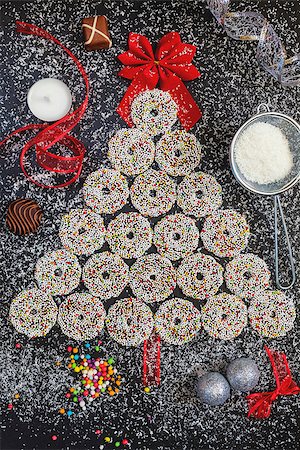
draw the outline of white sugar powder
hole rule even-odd
[[[291,171],[293,163],[293,158],[286,138],[279,128],[268,123],[260,122],[249,126],[241,135],[236,144],[235,155],[236,162],[241,172],[247,180],[261,184],[267,184],[276,182],[285,178]]]

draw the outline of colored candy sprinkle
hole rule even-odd
[[[100,396],[106,393],[110,396],[116,395],[119,391],[122,380],[122,376],[118,374],[117,370],[114,366],[115,362],[114,358],[110,357],[106,360],[99,356],[97,349],[100,349],[99,344],[93,348],[97,352],[91,351],[90,353],[80,354],[79,348],[73,348],[70,357],[69,356],[71,363],[67,366],[76,373],[80,375],[81,379],[77,380],[76,384],[68,389],[70,390],[66,393],[66,397],[74,403],[80,406],[84,412],[88,404],[90,403]],[[90,350],[93,350],[90,345]],[[86,349],[86,344],[84,346]]]

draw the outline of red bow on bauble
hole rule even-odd
[[[280,396],[291,395],[300,393],[300,388],[292,378],[288,362],[285,354],[270,350],[266,345],[265,348],[271,363],[276,383],[276,389],[271,392],[254,393],[247,396],[248,404],[249,408],[248,417],[252,416],[259,419],[267,418],[270,416],[272,403]]]
[[[189,81],[199,77],[200,73],[192,63],[196,50],[194,45],[182,43],[179,33],[175,32],[170,32],[161,38],[154,54],[151,44],[146,37],[136,33],[130,33],[128,43],[129,49],[117,57],[125,67],[120,71],[118,75],[128,79],[133,80],[116,110],[129,126],[133,126],[131,118],[131,105],[135,97],[140,93],[148,89],[153,90],[158,84],[163,91],[168,91],[178,106],[178,116],[184,128],[188,130],[201,118],[202,114],[198,106],[182,81]]]

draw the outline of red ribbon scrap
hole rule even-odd
[[[154,332],[153,332],[149,338],[149,339],[144,341],[143,352],[143,385],[147,387],[150,386],[158,386],[160,383],[160,345],[161,343],[160,336]]]
[[[259,419],[267,418],[270,416],[272,403],[280,396],[300,394],[300,388],[292,378],[290,369],[285,354],[275,351],[270,350],[266,345],[265,350],[270,360],[272,367],[276,383],[276,390],[269,392],[254,393],[247,396],[249,412],[248,413],[248,417],[253,417]]]
[[[13,132],[0,143],[0,147],[9,139],[14,135],[27,130],[42,130],[36,136],[27,142],[23,148],[20,155],[20,165],[23,172],[30,181],[39,186],[45,188],[56,188],[68,186],[74,182],[79,178],[81,172],[84,155],[86,150],[84,144],[74,137],[69,135],[70,132],[81,119],[85,112],[88,103],[89,83],[87,75],[83,67],[73,53],[48,32],[32,24],[16,21],[16,30],[20,33],[34,35],[52,41],[61,47],[71,58],[75,63],[85,82],[86,92],[84,100],[80,106],[74,111],[68,114],[61,119],[50,125],[46,124],[32,124],[19,128]],[[32,147],[34,147],[37,164],[44,169],[51,172],[63,174],[69,174],[74,173],[74,177],[63,183],[55,185],[46,185],[38,181],[29,175],[25,167],[25,158],[27,154]],[[63,156],[50,152],[49,149],[57,143],[67,148],[72,154],[72,156]]]
[[[193,80],[199,77],[200,73],[192,63],[196,50],[194,45],[182,43],[179,33],[175,32],[170,32],[161,38],[154,54],[151,44],[145,36],[135,33],[129,33],[128,50],[117,57],[125,67],[117,74],[120,76],[132,80],[132,81],[118,107],[117,112],[131,128],[133,125],[130,114],[132,101],[141,92],[154,89],[159,82],[160,88],[164,91],[168,91],[178,106],[179,111],[178,116],[184,128],[188,130],[194,126],[197,121],[201,118],[202,114],[198,106],[185,86],[183,82]]]

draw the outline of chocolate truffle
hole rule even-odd
[[[6,224],[9,230],[14,233],[18,235],[23,235],[35,232],[38,228],[40,224],[42,217],[42,211],[40,207],[34,200],[28,199],[20,199],[15,200],[9,205],[6,218]]]
[[[85,48],[88,51],[98,50],[103,49],[107,49],[111,47],[112,43],[108,29],[108,24],[106,16],[96,16],[82,19],[82,26],[83,36]]]

